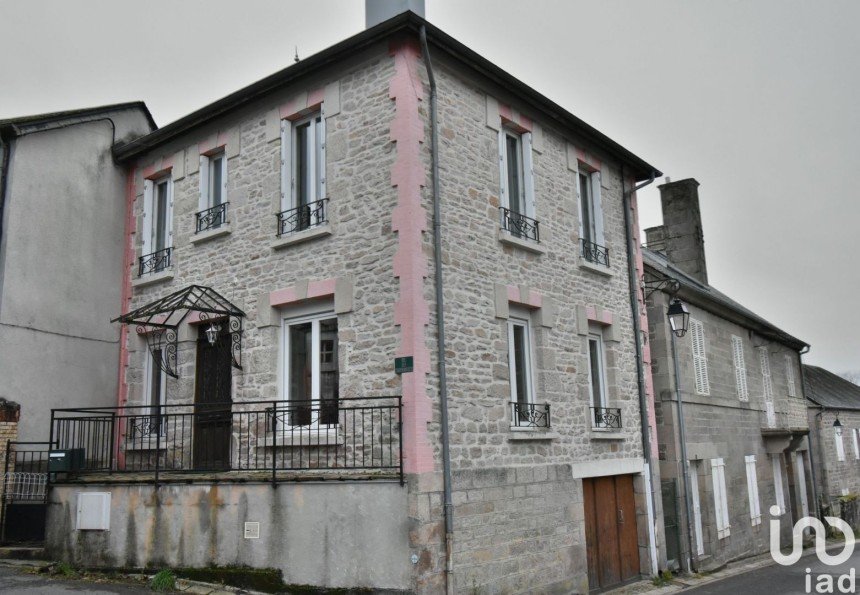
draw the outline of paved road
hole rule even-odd
[[[827,574],[834,577],[833,590],[820,592],[841,593],[839,592],[860,593],[860,547],[856,547],[852,556],[845,564],[833,567],[824,565],[815,555],[805,556],[794,565],[787,567],[776,564],[718,581],[710,584],[683,590],[683,595],[741,595],[762,593],[776,595],[797,595],[817,592],[816,587],[819,575]],[[837,581],[839,576],[847,573],[853,568],[858,578],[853,590],[840,591]],[[807,590],[807,568],[811,569],[811,590]],[[830,551],[832,555],[838,552]]]
[[[151,590],[139,586],[119,584],[106,584],[63,579],[52,577],[42,574],[29,574],[16,567],[0,565],[0,593],[7,595],[51,595],[71,593],[110,594],[153,594]]]

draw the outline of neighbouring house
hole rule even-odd
[[[697,180],[687,179],[660,185],[663,225],[646,229],[647,247],[644,252],[646,286],[649,290],[648,311],[651,364],[655,392],[664,519],[666,526],[667,557],[685,569],[706,570],[732,560],[769,551],[771,507],[778,506],[783,539],[789,539],[794,521],[808,513],[813,494],[806,413],[800,358],[807,346],[711,286],[707,274]],[[667,318],[668,309],[676,299],[685,303],[689,313],[689,329],[685,337],[675,337]]]
[[[115,408],[55,410],[50,435],[69,456],[68,473],[58,473],[49,497],[48,551],[58,558],[91,566],[129,567],[243,565],[279,568],[288,584],[426,592],[494,592],[585,592],[653,573],[664,566],[659,497],[655,501],[648,459],[657,439],[640,420],[650,406],[637,366],[638,307],[629,279],[641,268],[634,187],[661,174],[655,168],[415,14],[400,14],[113,151],[130,181],[114,198],[133,214],[126,225],[124,302],[91,306],[100,322],[110,317],[123,327],[120,384]],[[438,178],[433,164],[433,80],[438,100]],[[439,253],[434,246],[434,180],[439,194]],[[433,74],[421,43],[425,33]]]
[[[109,313],[121,305],[123,271],[122,253],[125,206],[120,199],[126,187],[125,167],[114,162],[111,153],[114,143],[130,141],[156,128],[144,103],[136,102],[0,120],[0,380],[0,397],[20,404],[19,441],[46,441],[51,409],[72,403],[87,406],[115,404],[119,355],[119,329],[110,323]]]
[[[808,418],[815,459],[817,490],[821,512],[838,516],[845,503],[856,499],[860,493],[860,387],[853,383],[827,370],[816,366],[803,365],[808,411]],[[856,529],[860,519],[851,519]]]

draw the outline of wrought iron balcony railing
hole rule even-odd
[[[550,428],[550,404],[539,404],[515,402],[510,402],[512,414],[511,417],[512,423],[512,427],[533,428]]]
[[[289,209],[277,214],[277,236],[279,237],[307,229],[327,223],[327,205],[328,199],[324,198],[292,209]]]
[[[622,429],[621,409],[617,408],[591,407],[593,423],[593,427],[597,429]]]
[[[139,269],[138,276],[142,277],[145,275],[160,272],[171,266],[172,247],[168,247],[157,251],[147,255],[141,256],[139,260]]]
[[[196,233],[218,228],[227,222],[226,220],[227,206],[230,202],[225,202],[196,213]]]
[[[538,221],[504,207],[500,207],[500,223],[501,229],[507,231],[513,236],[534,241],[540,243],[539,223]]]
[[[203,472],[214,473],[241,472],[274,482],[289,480],[297,476],[324,479],[402,477],[402,457],[401,396],[312,401],[268,401],[150,406],[56,409],[51,414],[50,442],[53,450],[78,450],[81,462],[71,473],[76,476],[98,473],[119,474],[134,473],[155,481],[189,481],[189,474]]]
[[[607,267],[609,267],[609,250],[608,248],[581,238],[581,247],[582,257],[589,262]]]

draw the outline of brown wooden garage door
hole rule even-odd
[[[591,589],[604,589],[639,576],[639,557],[635,507],[632,475],[621,475],[583,479],[584,503],[589,585]]]

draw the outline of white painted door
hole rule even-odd
[[[701,508],[700,503],[697,466],[691,463],[689,469],[690,490],[692,499],[697,556],[700,556],[704,554]]]

